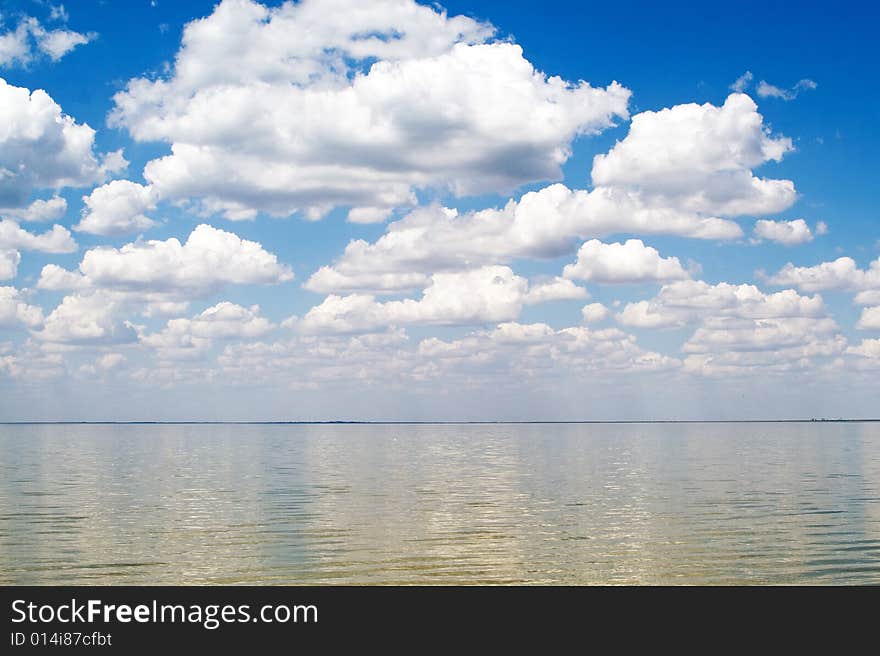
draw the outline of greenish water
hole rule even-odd
[[[595,584],[880,583],[880,423],[750,423],[746,424],[478,425],[78,425],[0,426],[0,584],[115,584],[532,583]]]

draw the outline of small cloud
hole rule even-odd
[[[729,88],[733,91],[738,92],[744,92],[748,87],[751,83],[754,77],[751,71],[747,71],[737,78],[733,84],[731,84]]]
[[[809,79],[802,79],[789,89],[782,88],[771,84],[763,80],[760,81],[757,87],[757,95],[763,98],[778,98],[787,101],[794,100],[802,91],[813,90],[817,88],[817,83]]]

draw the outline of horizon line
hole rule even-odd
[[[880,422],[880,418],[804,418],[799,419],[717,419],[595,420],[50,420],[0,421],[0,426],[7,425],[511,425],[566,424],[673,424],[726,423],[875,423]]]

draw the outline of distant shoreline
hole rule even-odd
[[[5,425],[533,425],[624,424],[726,424],[749,423],[873,423],[880,422],[880,418],[824,419],[756,419],[734,420],[540,420],[518,421],[405,421],[325,420],[279,421],[97,421],[0,421],[0,426]]]

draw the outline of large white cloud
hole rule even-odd
[[[546,76],[527,62],[518,44],[491,40],[493,27],[461,16],[450,18],[433,8],[407,0],[306,0],[271,8],[246,0],[225,0],[208,17],[187,24],[171,75],[157,80],[133,79],[116,97],[111,123],[128,129],[135,139],[168,142],[172,154],[147,163],[143,175],[162,198],[195,198],[209,211],[223,210],[229,218],[250,218],[259,210],[286,216],[298,210],[315,219],[334,206],[350,206],[356,221],[381,220],[392,207],[414,203],[416,188],[447,189],[458,195],[511,191],[522,183],[559,178],[573,138],[611,126],[615,117],[627,117],[628,90],[615,83],[601,89]]]
[[[531,258],[555,257],[573,252],[577,240],[617,234],[665,234],[704,239],[733,239],[743,236],[739,224],[727,218],[755,212],[772,213],[789,207],[797,198],[792,181],[755,178],[750,168],[779,159],[792,148],[790,139],[770,136],[752,100],[741,94],[732,94],[720,108],[712,105],[679,105],[657,112],[647,112],[634,116],[629,134],[606,155],[595,158],[592,190],[571,190],[559,183],[524,195],[500,208],[462,214],[440,206],[419,209],[389,225],[385,234],[373,243],[353,240],[335,263],[317,270],[308,281],[305,288],[321,292],[397,292],[424,284],[430,272]]]
[[[37,285],[43,289],[101,289],[145,297],[156,296],[156,300],[186,300],[214,292],[228,284],[274,284],[294,279],[292,271],[258,243],[242,239],[234,234],[203,224],[196,227],[183,244],[177,239],[138,241],[119,247],[97,247],[85,253],[77,271],[70,271],[54,265],[45,266]]]
[[[72,118],[62,113],[61,107],[43,90],[30,91],[25,88],[13,86],[0,77],[0,207],[20,207],[26,203],[34,189],[44,188],[79,187],[103,181],[110,172],[122,169],[127,164],[121,155],[121,151],[99,156],[94,153],[94,130],[86,124],[79,124]]]
[[[595,156],[592,174],[594,184],[604,186],[630,186],[638,188],[649,202],[696,212],[731,216],[747,214],[772,214],[788,208],[797,198],[792,181],[757,178],[750,170],[768,161],[779,161],[792,147],[791,139],[784,137],[771,137],[754,102],[746,94],[734,93],[719,107],[709,104],[685,104],[655,112],[647,111],[634,116],[627,137],[616,145],[608,154]]]
[[[662,257],[657,250],[644,244],[641,240],[632,239],[622,243],[604,243],[597,240],[590,240],[580,247],[576,262],[565,267],[563,273],[566,278],[583,280],[601,283],[635,283],[655,281],[666,281],[688,279],[689,275],[677,257]]]

